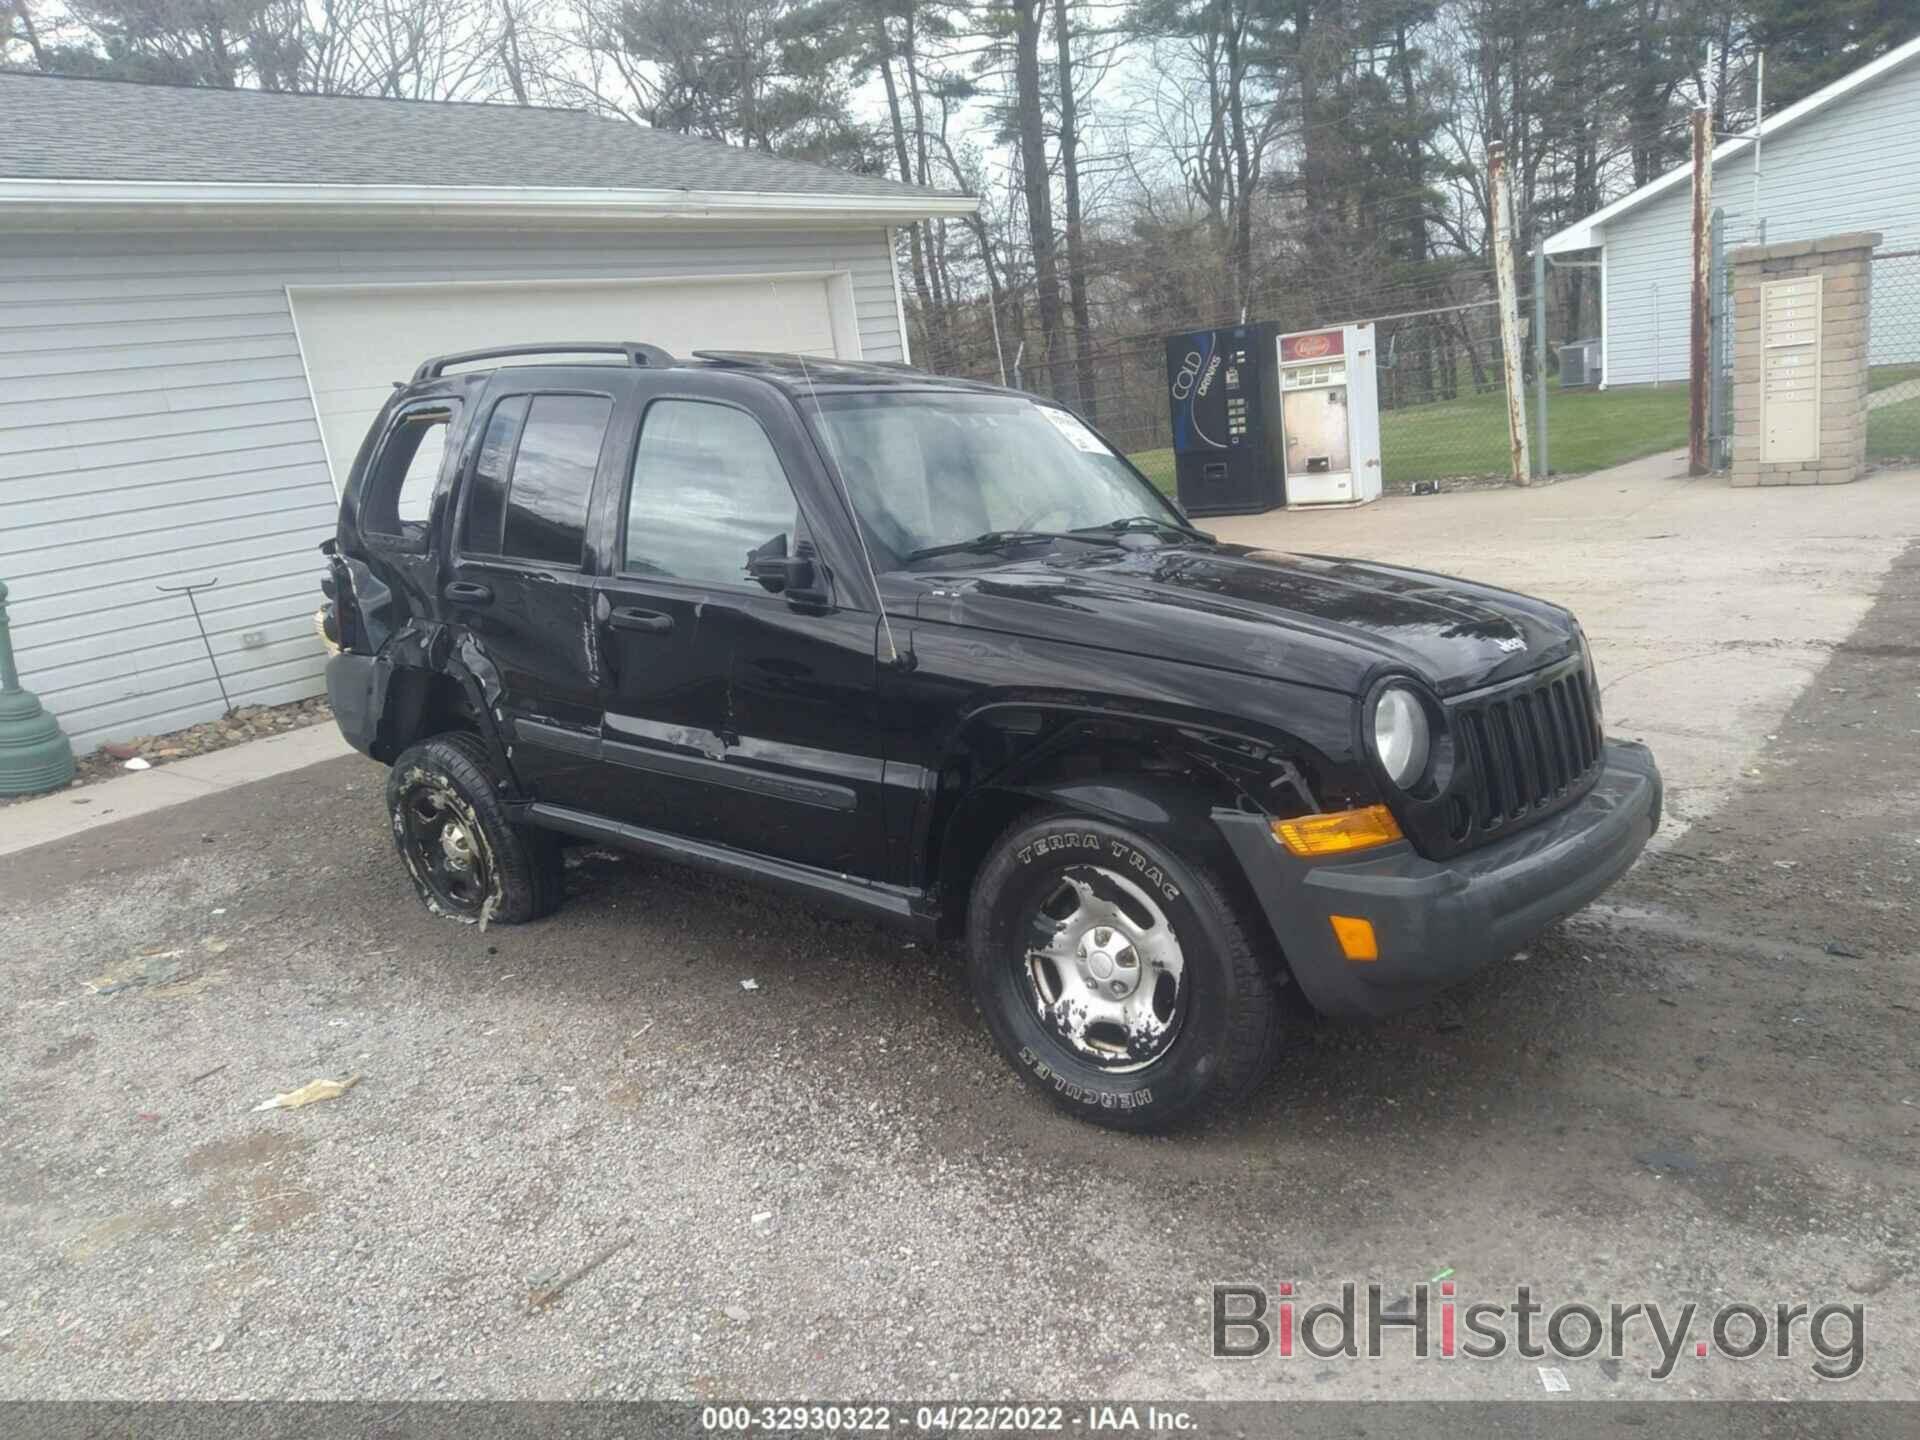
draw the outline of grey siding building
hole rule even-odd
[[[1754,141],[1747,136],[1718,143],[1713,154],[1713,202],[1723,212],[1728,245],[1757,243],[1762,219],[1766,242],[1775,243],[1857,231],[1879,231],[1888,250],[1920,247],[1920,39],[1916,39],[1764,121],[1759,146],[1760,182],[1756,209]],[[1691,168],[1681,167],[1549,238],[1544,247],[1549,256],[1597,252],[1602,264],[1603,380],[1614,385],[1685,381],[1688,373],[1691,206]],[[1875,328],[1873,364],[1920,358],[1891,351],[1902,339],[1889,324]]]
[[[311,625],[321,570],[315,547],[332,529],[339,486],[380,401],[426,354],[534,339],[641,339],[673,348],[778,349],[873,360],[908,359],[890,229],[923,216],[969,214],[974,201],[565,111],[201,90],[0,73],[0,556],[22,674],[84,752],[105,739],[167,730],[218,716],[220,693],[184,600],[155,586],[218,579],[201,600],[227,689],[237,704],[279,702],[320,693],[323,653]]]

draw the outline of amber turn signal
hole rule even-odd
[[[1386,806],[1377,805],[1355,810],[1272,821],[1273,835],[1293,854],[1305,857],[1317,857],[1366,849],[1400,840],[1403,834]]]
[[[1346,959],[1350,962],[1371,962],[1379,959],[1379,949],[1375,932],[1370,922],[1363,918],[1335,914],[1329,916],[1332,929]]]

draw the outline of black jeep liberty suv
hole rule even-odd
[[[716,351],[683,361],[644,344],[558,343],[430,359],[387,403],[355,460],[328,555],[329,698],[350,743],[386,765],[393,839],[426,905],[461,921],[528,922],[560,903],[567,841],[616,846],[775,886],[927,937],[964,935],[972,987],[995,1042],[1028,1082],[1087,1119],[1136,1130],[1182,1122],[1246,1092],[1271,1064],[1289,986],[1331,1016],[1372,1016],[1417,1003],[1589,901],[1629,868],[1661,818],[1662,780],[1645,747],[1604,738],[1594,665],[1575,617],[1553,604],[1416,570],[1216,543],[1078,417],[1022,393],[874,364]]]

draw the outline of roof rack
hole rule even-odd
[[[491,348],[442,355],[425,360],[412,376],[415,382],[441,377],[448,366],[493,359],[542,354],[618,354],[625,357],[629,365],[638,368],[670,367],[678,363],[671,353],[655,345],[633,341],[613,342],[596,341],[592,342],[555,342]]]

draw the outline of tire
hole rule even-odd
[[[390,770],[385,791],[394,843],[423,902],[433,914],[467,923],[526,923],[556,910],[565,892],[561,844],[552,833],[510,823],[499,795],[486,743],[471,733],[452,732],[425,739],[402,752]]]
[[[1227,887],[1207,864],[1119,826],[1056,813],[1015,827],[995,844],[975,882],[968,913],[968,964],[973,993],[997,1045],[1022,1076],[1063,1109],[1095,1123],[1131,1131],[1160,1130],[1194,1122],[1240,1100],[1269,1071],[1279,1042],[1276,986],[1257,927],[1239,912]],[[1160,925],[1176,942],[1169,950]]]

